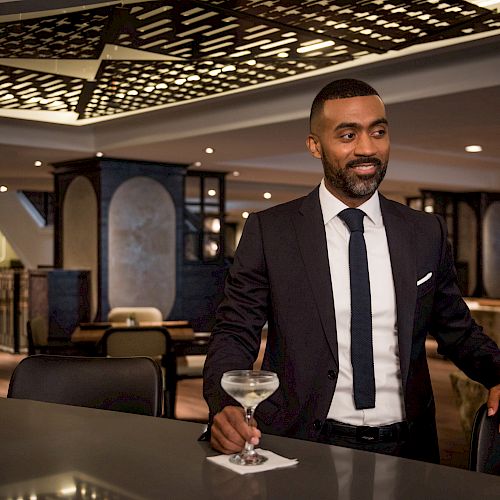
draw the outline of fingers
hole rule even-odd
[[[496,414],[498,410],[500,397],[500,385],[499,385],[492,387],[489,392],[487,403],[488,411],[488,416],[492,416]]]
[[[261,432],[255,427],[251,427],[246,424],[244,410],[241,408],[233,406],[226,407],[214,417],[211,429],[211,446],[216,450],[226,454],[237,453],[243,449],[246,440],[255,445],[259,443]]]

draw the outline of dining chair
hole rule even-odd
[[[43,354],[78,355],[83,354],[78,348],[69,341],[49,341],[48,320],[41,316],[36,316],[27,321],[26,326],[28,349],[28,355]]]
[[[138,323],[145,322],[161,322],[163,319],[161,311],[157,308],[153,307],[115,307],[110,310],[108,314],[108,321],[113,322],[125,322],[129,317],[133,316]]]
[[[483,404],[477,412],[474,421],[472,431],[469,461],[469,469],[475,471],[498,475],[500,475],[500,435],[499,431],[500,419],[500,410],[493,416],[489,417],[487,414],[488,409],[486,404]]]
[[[40,354],[24,358],[16,367],[11,377],[7,397],[11,398],[32,400],[140,414],[154,416],[161,416],[162,408],[162,376],[158,365],[147,357],[114,358],[66,356]]]
[[[99,352],[108,357],[139,356],[146,356],[152,358],[161,367],[163,376],[164,402],[164,417],[175,418],[175,404],[177,380],[176,365],[176,359],[172,341],[169,332],[165,327],[157,326],[143,327],[137,326],[135,327],[116,327],[108,328],[99,342],[97,348]]]

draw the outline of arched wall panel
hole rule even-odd
[[[65,195],[63,211],[63,259],[64,269],[73,270],[91,270],[91,318],[93,319],[97,313],[98,295],[98,207],[96,194],[90,181],[85,176],[78,176],[70,184]]]
[[[499,278],[500,274],[500,202],[497,201],[491,204],[488,208],[485,215],[483,223],[483,279],[485,288],[489,297],[500,298],[500,282]]]
[[[111,200],[109,212],[109,304],[111,308],[122,306],[153,306],[161,310],[165,319],[173,308],[176,292],[176,214],[174,202],[166,189],[157,181],[146,177],[138,176],[125,181],[116,191]]]

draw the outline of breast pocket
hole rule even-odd
[[[433,273],[429,272],[422,276],[417,282],[417,300],[433,290],[435,285],[435,278]]]

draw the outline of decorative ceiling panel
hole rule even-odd
[[[80,118],[104,118],[123,113],[217,95],[291,77],[304,76],[309,72],[359,58],[368,54],[380,54],[416,44],[479,33],[500,28],[500,14],[462,1],[425,0],[392,2],[385,0],[335,1],[327,0],[127,0],[112,2],[110,6],[56,15],[42,12],[30,19],[0,23],[0,58],[8,58],[15,67],[15,59],[30,59],[33,70],[0,67],[0,108],[31,110],[76,111]],[[73,72],[64,76],[47,73],[47,58],[93,60],[101,64],[94,79],[82,80]],[[136,50],[126,52],[126,57],[113,56],[111,48]]]
[[[363,0],[359,1],[297,0],[284,1],[280,0],[249,0],[244,2],[232,0],[201,0],[208,4],[247,13],[294,27],[299,26],[304,29],[331,36],[365,46],[370,51],[399,49],[404,46],[485,31],[500,28],[500,17],[490,10],[462,1],[423,0],[407,1]]]
[[[274,62],[264,61],[237,62],[229,65],[207,61],[202,61],[187,65],[183,62],[129,61],[103,61],[93,91],[81,111],[81,118],[92,118],[112,115],[124,110],[135,111],[160,105],[172,104],[197,98],[209,96],[273,81],[288,76],[293,76],[327,66],[329,62],[321,60],[317,62],[299,61],[282,61],[278,59]]]
[[[0,108],[7,109],[12,109],[52,111],[74,111],[80,98],[85,80],[46,73],[5,66],[0,66]]]
[[[0,58],[50,58],[73,59],[98,59],[103,49],[105,42],[105,35],[113,8],[99,8],[73,14],[44,17],[22,21],[4,23],[0,24]]]

